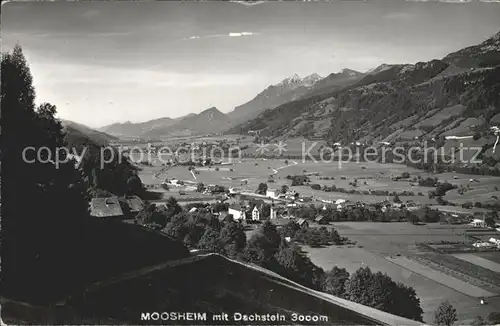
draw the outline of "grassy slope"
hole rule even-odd
[[[329,316],[329,324],[393,324],[417,325],[419,323],[385,313],[328,295],[308,289],[264,269],[236,262],[217,255],[206,255],[197,260],[173,267],[161,269],[87,292],[83,295],[73,299],[70,304],[78,311],[86,315],[108,317],[133,323],[139,323],[140,313],[147,311],[192,311],[214,313],[226,312],[230,314],[234,312],[251,313],[281,313],[289,316],[293,312],[305,314],[324,315]],[[282,324],[291,324],[289,320]]]

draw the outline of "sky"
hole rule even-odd
[[[116,1],[96,2],[12,2],[2,5],[1,22],[2,51],[9,51],[17,42],[23,48],[33,75],[38,103],[49,102],[57,106],[59,117],[95,127],[124,121],[140,122],[162,117],[178,117],[214,106],[223,112],[228,112],[250,100],[267,87],[297,73],[302,77],[316,72],[324,77],[343,68],[365,71],[384,63],[412,63],[438,58],[464,47],[480,43],[500,30],[500,2],[450,0],[446,2],[389,0],[339,1],[331,2],[267,2],[251,6],[230,2],[120,2]]]

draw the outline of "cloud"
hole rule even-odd
[[[252,36],[257,35],[260,33],[250,32],[231,32],[227,34],[216,34],[201,36],[191,36],[183,38],[183,40],[193,40],[197,39],[216,38],[235,37]]]
[[[237,1],[231,0],[230,2],[239,4],[247,6],[253,6],[265,3],[268,1]]]
[[[229,36],[232,37],[249,36],[251,36],[255,34],[251,32],[242,32],[240,33],[229,33]]]

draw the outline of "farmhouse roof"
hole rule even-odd
[[[223,221],[229,218],[233,218],[232,214],[228,214],[227,212],[221,212],[218,217],[219,222],[220,221]]]
[[[265,201],[261,199],[255,199],[251,201],[252,204],[257,205],[261,205],[265,204]],[[250,201],[249,202],[250,204]]]
[[[128,205],[130,212],[137,213],[141,211],[143,207],[143,202],[139,197],[135,196],[127,196],[123,198],[119,198],[120,201]]]
[[[91,216],[103,218],[112,217],[118,217],[124,215],[118,197],[112,196],[113,197],[99,198],[92,198],[90,205]]]
[[[307,223],[307,220],[304,218],[299,218],[299,220],[297,222],[298,225],[301,226]]]
[[[239,204],[236,203],[231,205],[230,204],[229,208],[234,210],[238,210],[239,211],[243,209],[243,207]]]
[[[277,226],[282,226],[287,224],[290,223],[290,219],[282,218],[278,218],[272,221],[274,222],[271,222]]]
[[[318,222],[324,219],[324,216],[320,215],[314,219],[316,220],[314,221]]]

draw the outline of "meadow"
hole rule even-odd
[[[360,267],[369,266],[372,270],[386,273],[395,280],[414,287],[419,298],[424,312],[424,322],[433,323],[433,312],[443,300],[448,300],[457,310],[460,324],[468,324],[478,315],[486,315],[500,306],[500,297],[493,297],[488,299],[489,305],[481,305],[477,296],[486,295],[496,295],[480,288],[406,259],[405,256],[418,251],[416,243],[427,241],[464,241],[464,227],[432,224],[417,226],[405,222],[395,223],[357,222],[338,222],[331,226],[338,230],[339,234],[357,242],[357,246],[337,246],[318,248],[303,247],[313,262],[327,271],[334,266],[346,268],[351,274]]]
[[[441,182],[448,182],[458,186],[462,185],[467,190],[461,195],[457,189],[448,191],[443,198],[458,205],[477,202],[486,203],[499,202],[496,198],[500,198],[500,177],[470,175],[451,173],[432,174],[399,164],[384,164],[373,162],[351,162],[339,161],[336,157],[330,162],[313,161],[304,159],[308,150],[312,147],[311,154],[317,155],[320,146],[325,145],[325,141],[315,141],[302,138],[275,139],[266,145],[265,150],[260,153],[267,155],[279,155],[278,146],[280,141],[284,143],[281,159],[272,159],[232,158],[232,166],[226,166],[234,171],[225,171],[221,168],[217,171],[199,171],[195,179],[185,167],[176,167],[168,171],[167,176],[185,180],[194,180],[208,184],[220,184],[229,187],[243,187],[241,180],[246,178],[248,185],[245,190],[254,191],[260,182],[268,182],[270,174],[274,174],[274,184],[268,184],[269,188],[277,188],[285,184],[290,186],[291,182],[285,179],[287,175],[297,175],[315,172],[319,173],[319,177],[311,176],[311,183],[361,191],[379,191],[413,192],[416,196],[409,196],[399,197],[403,200],[412,200],[421,204],[436,204],[435,199],[428,199],[428,193],[434,187],[422,187],[407,180],[393,181],[391,176],[399,176],[404,172],[409,172],[411,177],[436,177]],[[227,141],[232,146],[243,148],[242,155],[257,155],[260,144],[254,143],[254,136],[226,135],[207,137],[179,137],[156,145],[172,146],[183,142],[191,143]],[[351,194],[336,192],[327,193],[320,190],[314,190],[307,186],[295,188],[298,192],[305,195],[327,200],[338,199],[348,199],[352,201],[377,202],[386,198],[382,196]],[[160,157],[165,162],[171,156],[165,153],[159,157],[152,154],[153,167],[144,167],[141,176],[144,183],[160,183],[150,177],[160,169],[161,163]],[[357,188],[349,185],[354,179],[358,179]],[[283,169],[273,170],[283,166],[286,159],[290,165]],[[329,177],[328,181],[319,178]],[[479,182],[470,182],[471,178]],[[294,158],[287,159],[288,155]],[[290,163],[297,162],[296,166]],[[136,160],[138,155],[134,153]]]
[[[465,253],[467,254],[455,254],[452,256],[469,262],[487,269],[495,272],[500,273],[500,263],[495,262],[489,259],[481,257],[481,256],[474,253],[469,254]],[[490,253],[490,257],[492,257],[496,254],[497,257],[500,258],[500,252],[488,252],[489,255]]]
[[[498,198],[500,198],[500,177],[492,176],[482,176],[462,174],[445,173],[437,175],[440,180],[447,180],[449,183],[457,185],[464,185],[468,189],[461,195],[457,189],[448,191],[444,197],[444,199],[458,204],[462,204],[468,202],[474,203],[479,202],[483,203],[488,202],[498,202]],[[471,182],[470,180],[476,180]]]
[[[476,256],[483,258],[496,263],[499,264],[500,264],[500,252],[496,251],[498,252],[485,252],[475,253]]]
[[[491,202],[493,196],[500,196],[500,191],[496,191],[500,185],[500,177],[483,177],[464,175],[457,175],[450,173],[432,174],[402,165],[392,164],[344,162],[340,165],[336,162],[329,163],[297,160],[253,158],[233,159],[229,165],[217,166],[210,168],[198,168],[194,175],[189,171],[187,166],[175,166],[161,173],[163,167],[161,161],[153,155],[152,160],[152,166],[141,165],[140,177],[144,184],[159,184],[167,178],[174,178],[193,183],[216,184],[228,187],[232,187],[249,192],[255,191],[260,183],[267,183],[270,189],[278,189],[285,185],[291,186],[291,181],[286,176],[309,174],[319,174],[309,176],[311,184],[318,184],[322,186],[333,186],[347,190],[365,191],[412,192],[414,196],[399,196],[402,201],[412,200],[416,203],[424,205],[437,205],[437,200],[428,198],[428,191],[436,189],[432,187],[423,187],[407,180],[393,180],[393,177],[398,176],[407,171],[411,177],[437,177],[440,182],[448,182],[470,188],[461,196],[457,190],[449,190],[443,199],[460,205],[465,202]],[[383,196],[372,194],[352,194],[344,192],[325,192],[321,190],[314,190],[309,185],[292,187],[303,196],[311,196],[319,201],[343,199],[370,203],[379,202],[386,199],[392,200],[392,196]],[[357,178],[357,187],[349,185]],[[479,182],[470,182],[471,178]]]

